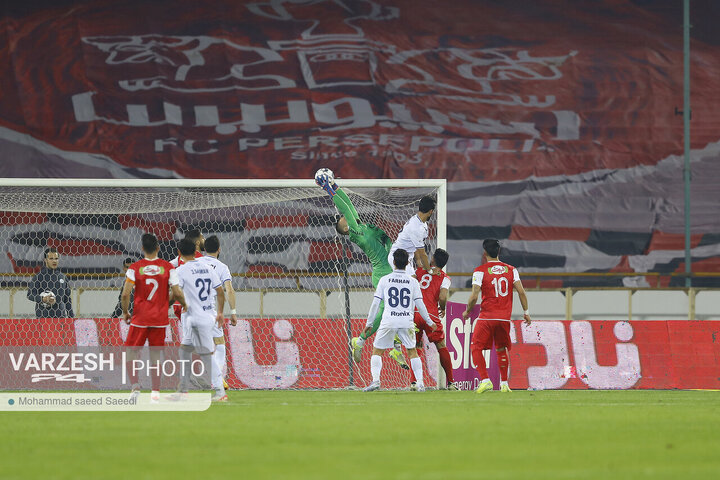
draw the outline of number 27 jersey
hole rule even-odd
[[[508,264],[498,261],[490,261],[476,268],[473,273],[472,284],[480,286],[482,299],[481,306],[481,310],[478,318],[485,319],[506,320],[510,320],[512,312],[513,292],[513,285],[515,281],[519,281],[519,275],[516,268]]]
[[[183,291],[187,306],[187,317],[192,319],[213,318],[217,315],[215,290],[222,284],[216,272],[211,266],[204,262],[196,260],[185,263],[178,267],[177,271],[180,287]]]

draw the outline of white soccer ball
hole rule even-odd
[[[334,183],[334,173],[328,168],[320,168],[315,174],[315,180],[318,185],[322,185],[324,182],[325,177],[331,185]]]

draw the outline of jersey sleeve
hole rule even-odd
[[[440,288],[443,289],[449,289],[451,285],[451,281],[450,277],[447,276],[443,278]]]
[[[378,285],[374,294],[374,297],[382,300],[384,297],[384,289],[385,283],[382,278],[378,283]]]
[[[519,273],[517,269],[515,268],[513,268],[513,283],[520,281]]]
[[[222,284],[223,284],[227,281],[232,281],[232,279],[228,266],[224,264],[222,264],[222,265],[219,272],[218,271],[218,275]]]
[[[179,277],[176,269],[172,267],[169,271],[169,285],[174,286],[179,285]]]
[[[212,288],[216,289],[217,288],[222,286],[222,283],[218,275],[214,269],[209,269],[210,275],[211,276]]]
[[[472,283],[473,285],[482,286],[482,282],[484,274],[482,271],[474,271],[472,279]]]
[[[423,227],[423,223],[421,225],[411,231],[410,239],[414,247],[418,249],[423,248],[425,246],[424,242],[427,237],[428,233],[427,229]]]
[[[173,267],[177,268],[179,265],[179,257],[176,257],[169,262]]]
[[[340,212],[344,216],[348,223],[349,228],[357,228],[358,226],[359,216],[350,199],[341,188],[337,188],[337,194],[333,197],[333,201]]]
[[[135,266],[131,266],[127,271],[125,276],[127,281],[132,282],[130,283],[135,283],[136,279],[136,273],[134,267]]]

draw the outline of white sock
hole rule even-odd
[[[219,371],[220,379],[222,384],[222,378],[224,378],[227,364],[226,357],[226,344],[218,344],[215,351],[213,355],[213,359]]]
[[[371,360],[371,371],[373,382],[380,382],[380,376],[382,368],[382,357],[378,355],[372,355]]]
[[[492,381],[488,378],[484,379],[480,382],[483,383],[490,382]]]
[[[223,388],[223,386],[220,372],[220,368],[216,360],[214,351],[210,356],[210,375],[211,387],[217,391],[219,391],[219,388]]]
[[[501,381],[500,384],[501,386],[506,385],[506,386],[508,385],[508,381]]]
[[[423,373],[422,360],[418,357],[410,359],[411,367],[415,376],[416,380],[416,386],[424,386]]]
[[[358,337],[356,344],[359,347],[363,347],[365,341],[362,337]]]

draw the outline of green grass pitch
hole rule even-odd
[[[352,391],[231,391],[229,403],[214,405],[206,412],[123,413],[65,413],[5,412],[0,419],[2,438],[0,473],[2,479],[239,479],[423,479],[555,479],[720,478],[720,392],[700,391],[516,391],[510,394],[438,391],[420,393],[386,391],[367,393]]]

